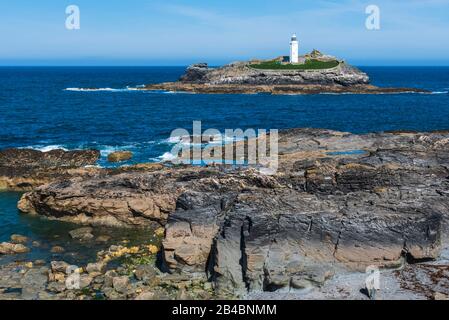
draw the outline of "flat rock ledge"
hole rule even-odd
[[[341,269],[365,271],[366,266],[397,267],[406,262],[412,263],[438,258],[442,242],[447,236],[446,226],[449,204],[448,170],[449,158],[449,132],[422,133],[414,132],[397,132],[360,135],[321,129],[293,129],[280,133],[279,150],[279,171],[273,176],[262,175],[256,168],[237,168],[229,166],[192,167],[188,166],[143,168],[117,172],[103,171],[91,176],[59,180],[37,188],[23,196],[18,205],[23,212],[83,223],[138,227],[157,223],[165,226],[162,256],[164,266],[173,273],[202,275],[215,284],[216,291],[242,295],[248,292],[271,291],[319,286]]]
[[[96,165],[101,153],[97,150],[79,150],[67,151],[60,149],[52,150],[47,152],[31,149],[19,149],[11,148],[9,149],[0,150],[0,190],[14,190],[21,191],[32,190],[34,187],[48,183],[58,178],[65,178],[78,177],[91,174],[96,171],[96,168],[88,167]]]
[[[371,85],[367,74],[341,61],[338,66],[330,69],[314,70],[263,70],[252,68],[250,62],[236,62],[217,68],[209,68],[206,63],[195,64],[188,67],[185,74],[178,81],[155,84],[150,84],[138,89],[143,90],[198,93],[209,94],[255,94],[259,93],[270,94],[318,94],[322,93],[335,94],[349,93],[358,94],[418,93],[430,93],[425,90],[414,88],[382,88]]]

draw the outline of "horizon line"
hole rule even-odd
[[[155,64],[155,65],[146,64],[138,65],[129,64],[119,65],[93,65],[89,64],[83,65],[31,65],[33,64],[27,65],[4,65],[0,64],[0,68],[10,68],[33,67],[37,68],[42,67],[56,67],[54,68],[61,67],[71,68],[84,67],[103,67],[107,68],[116,67],[163,67],[187,67],[193,64],[172,65],[168,64],[168,65]],[[430,65],[423,64],[407,65],[382,64],[353,64],[353,66],[358,67],[449,67],[449,62],[448,64]],[[220,65],[209,65],[214,68],[217,67],[225,66],[226,64]]]

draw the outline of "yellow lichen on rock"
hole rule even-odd
[[[106,263],[114,259],[119,258],[126,254],[136,254],[140,252],[141,248],[138,246],[128,247],[130,248],[126,247],[119,246],[116,250],[108,251],[110,252],[99,257],[99,261]]]
[[[163,227],[159,227],[159,228],[155,230],[154,234],[159,237],[163,236],[165,232],[165,229]]]
[[[151,254],[156,254],[159,250],[157,246],[153,245],[151,245],[151,244],[147,246],[148,250]]]

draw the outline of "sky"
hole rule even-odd
[[[64,65],[69,66],[90,65],[186,65],[196,62],[207,62],[212,65],[220,65],[234,61],[255,58],[266,59],[289,54],[289,42],[291,34],[296,32],[300,43],[300,53],[310,52],[314,48],[360,66],[377,65],[449,65],[449,0],[287,0],[277,1],[255,0],[90,0],[17,0],[11,1],[1,0],[0,5],[0,66],[39,65]],[[368,30],[364,23],[368,17],[365,10],[368,5],[377,5],[380,10],[380,30]],[[70,5],[77,5],[80,11],[80,30],[70,30],[66,28],[66,8]]]

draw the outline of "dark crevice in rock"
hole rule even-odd
[[[242,274],[242,278],[245,284],[246,289],[249,290],[250,286],[250,280],[248,279],[247,272],[247,258],[246,249],[245,238],[248,237],[251,231],[252,222],[250,218],[251,217],[246,217],[243,222],[241,229],[240,245],[241,257],[239,262],[241,266]]]
[[[337,252],[341,236],[343,231],[344,225],[344,224],[343,220],[339,221],[341,222],[341,227],[338,233],[334,248],[333,254],[334,258]]]
[[[310,220],[307,230],[307,232],[311,232],[313,223],[313,219],[311,216]]]
[[[215,271],[216,262],[217,246],[217,237],[215,237],[212,244],[210,252],[207,259],[205,267],[205,271],[207,279],[211,282],[215,282],[218,275]]]
[[[430,258],[417,258],[413,257],[411,253],[409,252],[405,252],[404,255],[405,261],[409,264],[416,264],[433,261],[436,259]]]

